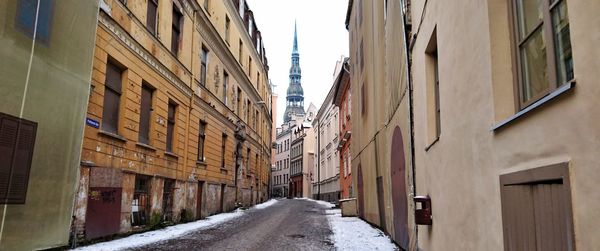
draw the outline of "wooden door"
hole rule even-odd
[[[404,250],[408,249],[408,228],[407,224],[408,210],[407,203],[408,203],[406,191],[406,180],[405,157],[402,133],[399,127],[397,125],[393,134],[391,149],[391,167],[392,197],[393,213],[394,235],[394,239]]]

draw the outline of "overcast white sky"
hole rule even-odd
[[[262,35],[270,69],[269,77],[276,86],[275,91],[278,95],[277,120],[275,125],[280,126],[283,121],[283,113],[285,109],[285,100],[286,92],[289,82],[289,71],[291,64],[291,54],[293,42],[294,20],[297,20],[298,36],[298,44],[300,56],[300,64],[302,72],[302,84],[305,96],[305,110],[311,102],[319,108],[333,83],[333,74],[336,62],[343,56],[349,55],[348,42],[348,33],[345,27],[345,17],[347,9],[348,0],[246,0],[249,7],[253,12],[257,26]]]

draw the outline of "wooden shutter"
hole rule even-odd
[[[139,135],[139,141],[145,144],[149,144],[150,117],[151,116],[152,94],[153,90],[148,85],[143,85],[142,88],[140,116]]]
[[[26,199],[26,195],[31,164],[37,129],[37,123],[0,113],[0,198],[4,204],[24,204]]]

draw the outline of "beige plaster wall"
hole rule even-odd
[[[576,86],[565,94],[495,131],[491,130],[492,126],[516,113],[514,105],[513,80],[507,7],[506,1],[494,0],[482,1],[428,1],[422,26],[418,26],[424,1],[413,1],[413,32],[419,30],[413,50],[412,74],[414,83],[415,140],[417,194],[431,196],[433,209],[433,226],[419,226],[418,245],[425,250],[503,250],[503,241],[499,175],[562,162],[569,162],[573,214],[576,248],[580,250],[591,250],[600,245],[598,223],[600,216],[600,193],[596,186],[600,176],[597,168],[599,160],[597,150],[600,144],[598,129],[600,118],[593,113],[600,103],[596,97],[600,90],[597,84],[600,53],[595,47],[600,39],[600,3],[594,1],[572,0],[568,2]],[[425,48],[435,27],[437,32],[440,85],[441,119],[441,137],[427,152],[427,137],[425,59]]]

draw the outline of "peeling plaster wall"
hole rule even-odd
[[[207,213],[202,215],[212,215],[218,213],[219,213],[220,207],[220,185],[214,184],[207,184],[206,188],[205,197],[205,201],[208,202],[213,202],[211,203],[203,203],[204,206],[203,206]]]
[[[235,187],[225,186],[225,193],[224,208],[224,212],[228,212],[234,209],[236,200],[235,196],[235,192],[236,188]]]
[[[151,179],[150,195],[151,201],[151,214],[150,216],[155,213],[163,213],[162,210],[162,202],[164,183],[164,178],[155,177]]]
[[[120,233],[125,233],[131,230],[131,215],[133,195],[135,187],[135,174],[131,173],[124,173],[122,183],[122,191],[121,214],[121,220]]]
[[[173,222],[179,222],[181,218],[181,210],[185,208],[187,203],[186,196],[186,188],[187,184],[191,184],[190,183],[183,181],[176,181],[175,183],[173,210]]]
[[[73,223],[76,229],[76,233],[78,238],[82,238],[85,232],[85,222],[87,206],[88,194],[89,189],[90,169],[89,167],[81,167],[80,170],[79,184],[75,200],[75,208],[73,214],[75,217],[75,222]]]

